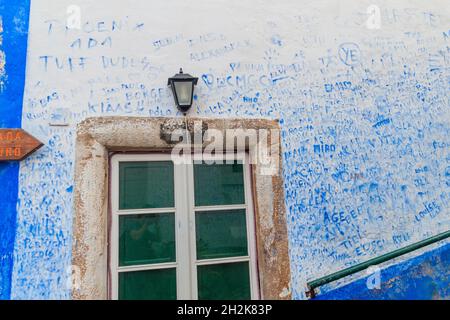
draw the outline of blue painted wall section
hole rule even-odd
[[[27,40],[30,5],[30,0],[0,0],[0,19],[2,23],[2,38],[0,49],[5,66],[3,76],[0,72],[0,128],[16,128],[21,127],[22,109],[27,47]],[[11,276],[13,264],[13,255],[16,227],[19,163],[0,162],[0,179],[1,183],[0,198],[0,292],[0,299],[9,299],[11,291]]]
[[[356,281],[336,289],[325,292],[317,296],[316,300],[336,300],[347,299],[370,300],[387,300],[391,299],[416,300],[443,299],[450,299],[450,243],[435,249],[427,252],[419,256],[387,268],[381,271],[381,288],[368,290],[367,285],[367,277]]]

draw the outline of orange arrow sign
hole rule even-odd
[[[22,129],[0,129],[0,161],[19,161],[24,159],[44,145],[42,143]]]

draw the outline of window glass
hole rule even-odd
[[[209,259],[239,256],[247,256],[247,238],[246,217],[245,210],[229,210],[225,211],[196,212],[196,237],[197,259]]]
[[[194,181],[195,203],[196,206],[205,206],[222,205],[241,204],[245,204],[244,188],[243,165],[238,163],[232,164],[227,164],[194,164]]]
[[[169,208],[174,207],[174,170],[172,161],[154,161],[152,162],[120,162],[119,177],[119,209],[123,210],[127,209],[162,208]]]
[[[171,269],[166,269],[130,272],[123,272],[119,274],[119,300],[177,300],[176,279],[176,268]]]
[[[241,263],[232,263],[198,266],[198,298],[201,300],[246,300],[251,299],[249,275],[249,262],[243,262]]]
[[[165,214],[133,215],[126,215],[120,216],[119,227],[119,266],[141,265],[145,264],[175,262],[176,257],[175,250],[175,217],[174,213],[169,213]]]

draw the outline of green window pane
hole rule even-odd
[[[169,161],[152,162],[121,162],[119,166],[120,167],[119,174],[119,209],[125,209],[163,208],[174,207],[174,172],[173,163]]]
[[[249,262],[242,262],[240,263],[233,263],[199,266],[197,267],[198,273],[198,296],[199,300],[247,300],[251,299],[249,272]]]
[[[120,216],[119,221],[119,265],[123,266],[138,265],[156,263],[175,262],[176,251],[175,250],[175,213],[165,213],[166,214],[130,215]]]
[[[245,210],[229,210],[225,211],[196,212],[196,235],[197,259],[210,259],[237,256],[246,256],[248,253],[247,239],[246,216]]]
[[[243,165],[238,163],[232,164],[204,164],[195,164],[194,167],[195,206],[202,206],[223,205],[238,204],[245,204],[243,170]]]
[[[130,272],[123,272],[119,274],[119,300],[177,300],[176,283],[176,268],[171,269],[166,269]]]

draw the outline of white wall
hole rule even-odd
[[[450,4],[443,0],[366,1],[362,0],[293,1],[179,0],[141,1],[97,0],[33,0],[31,10],[26,87],[22,126],[45,143],[45,147],[20,165],[18,230],[13,278],[12,298],[70,298],[72,203],[75,124],[87,117],[110,115],[155,116],[175,116],[175,109],[166,81],[181,68],[200,78],[193,115],[205,117],[260,117],[281,119],[283,130],[284,171],[292,277],[293,298],[304,298],[305,282],[443,231],[449,229],[450,167],[450,96]],[[81,8],[82,30],[66,30],[67,7],[74,3]],[[373,4],[381,9],[381,29],[368,29],[367,8]],[[59,124],[69,123],[68,127],[49,126]]]

